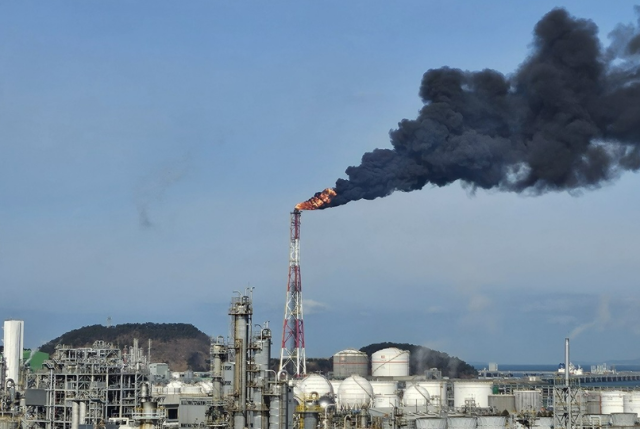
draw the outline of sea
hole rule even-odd
[[[499,364],[498,369],[501,374],[506,374],[515,378],[529,376],[548,376],[557,372],[558,364]],[[640,381],[636,380],[618,381],[606,382],[590,383],[587,385],[591,388],[601,387],[600,388],[640,388]],[[640,372],[640,365],[620,365],[607,365],[608,369],[614,370],[618,373],[631,372]],[[474,367],[479,371],[487,368],[488,365],[475,364]],[[591,364],[580,365],[585,372],[589,372],[591,368]]]

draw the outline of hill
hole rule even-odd
[[[425,370],[436,368],[441,371],[442,376],[454,378],[466,378],[478,375],[475,368],[459,358],[450,356],[446,353],[433,350],[426,347],[403,343],[382,342],[369,345],[360,349],[360,351],[367,353],[370,360],[373,353],[386,348],[393,347],[410,352],[410,374],[415,375],[423,374]]]
[[[146,350],[149,338],[151,342],[151,361],[167,363],[172,371],[206,371],[210,369],[208,364],[210,344],[210,338],[204,333],[191,324],[175,323],[170,324],[160,323],[151,323],[135,324],[121,324],[110,327],[99,325],[86,326],[66,333],[46,343],[40,347],[40,351],[53,354],[56,345],[65,345],[75,347],[89,347],[97,340],[103,340],[120,347],[131,346],[135,337],[139,340],[140,347]]]

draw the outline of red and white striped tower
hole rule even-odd
[[[300,249],[299,245],[301,217],[301,210],[295,209],[291,214],[290,235],[290,246],[289,269],[286,300],[285,306],[280,364],[280,371],[285,371],[291,375],[298,377],[306,375],[306,364],[304,334],[302,294],[302,289],[300,271]]]

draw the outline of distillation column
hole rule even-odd
[[[233,385],[236,397],[236,404],[234,414],[234,429],[244,429],[247,425],[247,404],[248,400],[247,373],[248,343],[251,336],[252,305],[250,296],[242,296],[233,299],[229,314],[232,318],[233,340],[233,346],[235,353],[235,367]]]

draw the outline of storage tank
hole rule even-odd
[[[640,392],[634,391],[635,392],[630,392],[624,395],[623,400],[623,411],[626,413],[633,413],[640,414]]]
[[[320,399],[324,397],[333,398],[334,394],[333,388],[330,382],[324,377],[318,374],[310,374],[298,382],[294,387],[294,395],[299,403],[307,402]]]
[[[637,419],[637,413],[611,413],[611,426],[616,427],[633,427]]]
[[[620,413],[624,412],[624,392],[620,391],[600,391],[601,414],[605,414]]]
[[[454,408],[462,408],[466,406],[473,406],[481,408],[486,408],[489,406],[488,402],[488,398],[492,393],[493,382],[489,381],[459,381],[455,380],[453,385],[454,395]]]
[[[399,401],[397,391],[397,383],[394,381],[370,381],[373,391],[374,396],[373,407],[380,408],[391,407],[395,407],[399,405]]]
[[[473,417],[459,417],[447,417],[447,429],[476,429],[476,419]]]
[[[368,376],[369,360],[368,355],[364,352],[354,349],[347,349],[336,353],[333,357],[333,376],[337,378],[345,378],[354,374],[364,377]]]
[[[516,390],[514,391],[516,410],[519,414],[520,413],[532,411],[537,411],[541,409],[542,405],[542,395],[541,391],[535,390]]]
[[[586,391],[584,394],[584,399],[586,403],[585,414],[592,415],[601,415],[601,400],[599,391]]]
[[[506,421],[506,416],[479,416],[476,418],[477,428],[480,429],[505,429]]]
[[[377,377],[381,377],[385,376],[390,377],[395,377],[408,376],[409,372],[410,352],[394,348],[387,348],[378,351],[372,354],[372,376]]]
[[[371,403],[373,398],[373,389],[369,381],[362,377],[357,375],[353,375],[342,381],[340,385],[338,393],[338,403],[341,407],[349,409],[359,409],[364,407],[368,407]]]
[[[24,337],[24,322],[21,320],[15,320],[12,319],[4,321],[4,356],[6,368],[6,375],[7,379],[12,379],[17,387],[20,381],[19,378],[23,355]]]
[[[418,385],[426,389],[429,394],[432,405],[439,406],[447,406],[447,382],[444,380],[428,380],[426,381],[420,381],[416,383]]]
[[[515,395],[506,395],[489,395],[488,401],[489,407],[495,408],[499,413],[506,411],[512,414],[516,412],[515,399]]]
[[[405,407],[425,407],[429,404],[430,400],[428,391],[424,388],[418,385],[411,385],[404,390],[402,402]]]
[[[427,418],[419,418],[415,420],[416,425],[416,429],[446,429],[447,420],[443,418],[437,418],[429,417]]]

